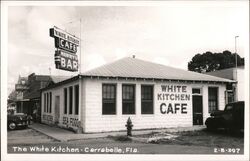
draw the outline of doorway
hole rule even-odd
[[[58,124],[59,123],[60,113],[60,96],[56,96],[55,99],[55,124]]]
[[[193,115],[193,125],[203,125],[203,104],[202,100],[201,89],[195,88],[193,88],[192,91],[192,99]]]

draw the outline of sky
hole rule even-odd
[[[81,71],[83,72],[124,57],[130,57],[134,55],[139,59],[149,61],[187,70],[187,64],[197,52],[201,54],[207,51],[216,52],[220,52],[227,50],[234,52],[235,48],[235,35],[239,36],[237,43],[237,48],[238,54],[243,58],[247,51],[249,22],[248,14],[249,10],[247,1],[220,1],[200,2],[202,1],[174,2],[169,2],[161,2],[161,5],[126,5],[120,6],[106,5],[94,6],[90,4],[82,6],[82,4],[76,5],[54,6],[49,3],[46,5],[14,5],[8,6],[8,13],[7,17],[8,25],[8,50],[7,55],[8,71],[8,93],[10,93],[18,79],[18,76],[27,76],[32,73],[47,75],[75,75],[79,73],[75,72],[68,72],[55,69],[54,58],[55,47],[53,38],[49,36],[49,28],[56,26],[82,38],[81,49]]]

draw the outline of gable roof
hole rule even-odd
[[[99,67],[92,70],[87,71],[81,74],[83,76],[91,76],[112,77],[133,78],[157,79],[176,80],[198,81],[206,81],[227,82],[234,82],[234,81],[227,79],[217,77],[199,73],[195,72],[188,71],[163,65],[142,60],[136,58],[132,58],[128,57],[110,63]]]
[[[67,79],[71,78],[71,76],[50,76],[51,79],[53,83],[58,83]]]
[[[203,73],[205,74],[214,76],[233,80],[236,78],[234,78],[235,76],[235,72],[236,68],[234,66],[233,68],[229,68],[215,71],[211,72]],[[244,70],[244,66],[239,66],[238,65],[237,70]]]

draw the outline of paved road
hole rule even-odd
[[[113,153],[138,154],[198,154],[202,154],[213,153],[213,149],[207,147],[195,146],[190,147],[188,146],[173,145],[159,144],[148,144],[136,142],[122,142],[107,138],[103,138],[83,140],[64,142],[59,142],[43,134],[32,129],[26,129],[22,130],[8,131],[8,153],[31,153],[31,150],[35,149],[35,153],[48,153],[44,149],[48,148],[49,152],[56,153],[67,153],[67,148],[79,149],[74,152],[68,152],[71,153],[109,153],[113,148]],[[66,152],[61,151],[65,147]],[[104,150],[104,152],[101,151]]]
[[[23,129],[11,131],[8,131],[8,143],[9,145],[14,144],[30,144],[43,143],[54,142],[55,140],[43,134],[32,129],[28,129]]]
[[[97,139],[91,139],[82,141],[72,142],[56,142],[33,144],[26,145],[22,144],[14,144],[8,145],[8,152],[13,153],[16,149],[15,153],[24,153],[23,149],[26,149],[28,153],[31,153],[31,150],[36,149],[34,153],[46,153],[45,149],[48,148],[50,153],[93,153],[93,154],[97,153],[101,154],[110,153],[111,150],[114,150],[111,153],[120,154],[118,153],[125,154],[206,154],[213,153],[213,148],[204,147],[198,146],[191,146],[193,147],[187,146],[176,145],[156,144],[135,143],[133,142],[118,142],[110,139],[104,138]]]
[[[78,153],[105,154],[111,153],[114,154],[175,154],[226,154],[224,153],[214,153],[214,147],[198,146],[194,145],[190,146],[186,145],[171,144],[149,144],[140,142],[122,141],[118,141],[111,138],[102,138],[83,140],[72,141],[64,142],[60,142],[32,129],[23,129],[25,130],[8,131],[8,153],[72,153],[70,154]]]

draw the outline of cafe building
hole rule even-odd
[[[227,86],[235,83],[235,81],[208,75],[183,70],[162,65],[134,58],[124,58],[83,73],[66,80],[51,85],[43,89],[41,93],[41,101],[42,123],[53,125],[72,130],[85,133],[112,131],[120,131],[126,129],[125,124],[130,116],[133,125],[133,129],[153,129],[175,127],[189,127],[195,125],[203,125],[206,119],[213,110],[220,110],[224,109],[226,97]]]

